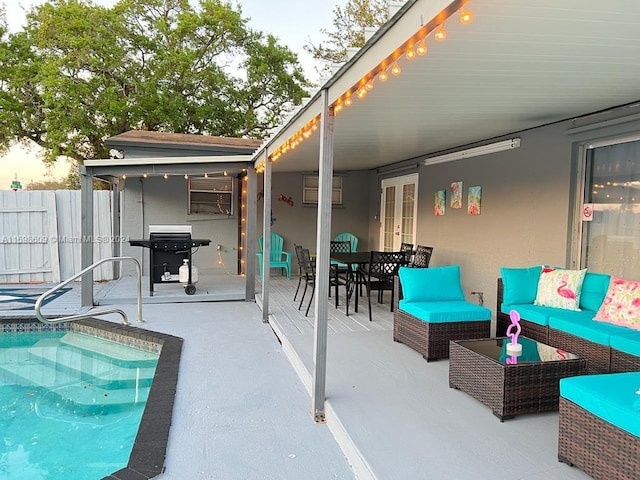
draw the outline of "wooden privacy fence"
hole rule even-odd
[[[94,233],[91,239],[83,239],[81,232],[81,191],[60,190],[56,191],[0,191],[0,283],[56,283],[67,279],[81,270],[81,245],[83,241],[92,241],[94,246],[94,261],[113,255],[113,243],[120,240],[113,238],[112,223],[112,194],[108,191],[94,191]],[[103,265],[94,271],[94,280],[99,281],[113,279],[113,266]]]

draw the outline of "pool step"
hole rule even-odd
[[[66,334],[61,338],[47,338],[30,345],[11,348],[11,354],[0,348],[0,380],[7,384],[30,385],[47,388],[60,399],[89,411],[101,409],[102,407],[127,405],[146,401],[155,372],[156,355],[104,340],[75,334]]]
[[[101,355],[95,355],[75,348],[57,344],[48,340],[43,340],[28,349],[31,356],[31,360],[40,363],[48,363],[58,365],[58,370],[67,371],[76,375],[78,380],[90,380],[105,388],[114,388],[132,386],[136,384],[147,386],[151,384],[155,371],[155,367],[149,366],[137,367],[120,365],[120,362],[114,362]],[[147,359],[143,365],[148,365]]]
[[[66,334],[60,339],[60,343],[78,348],[79,349],[99,354],[123,363],[130,362],[142,362],[147,361],[154,362],[158,358],[157,354],[148,352],[100,338],[71,332]]]
[[[131,404],[145,401],[150,390],[149,386],[112,389],[106,389],[89,380],[82,380],[78,377],[77,372],[73,373],[61,371],[50,365],[33,363],[16,363],[0,365],[0,370],[5,380],[24,385],[32,385],[46,388],[63,399],[84,407],[94,407]]]

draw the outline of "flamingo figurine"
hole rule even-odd
[[[506,361],[507,364],[517,364],[517,356],[522,355],[522,345],[516,342],[521,331],[521,327],[519,323],[520,319],[519,313],[515,310],[511,310],[509,314],[512,323],[509,326],[506,332],[506,335],[511,338],[511,342],[506,345],[506,353],[511,356]],[[511,332],[515,326],[515,332]]]

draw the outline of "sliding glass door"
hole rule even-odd
[[[609,273],[623,278],[640,280],[640,138],[591,146],[586,151],[585,188],[582,221],[581,266],[595,272]]]

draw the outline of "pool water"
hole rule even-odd
[[[83,480],[100,479],[126,466],[130,455],[155,371],[158,355],[107,340],[71,332],[0,334],[0,480],[29,480],[46,479]]]

